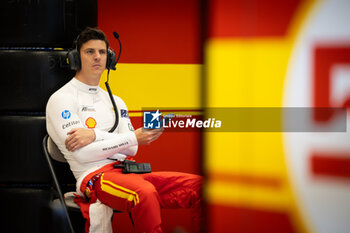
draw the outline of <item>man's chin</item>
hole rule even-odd
[[[96,75],[102,75],[102,73],[103,73],[105,69],[100,68],[98,69],[94,69],[90,72]]]

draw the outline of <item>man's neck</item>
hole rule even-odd
[[[82,71],[77,71],[77,72],[75,76],[76,79],[88,85],[93,86],[98,86],[99,84],[100,79],[100,75],[87,75],[81,72]]]

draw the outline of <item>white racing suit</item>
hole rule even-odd
[[[114,96],[119,115],[119,124],[112,134],[108,132],[115,123],[115,114],[108,93],[97,86],[89,86],[74,78],[52,95],[47,103],[46,112],[47,132],[64,155],[77,181],[77,193],[82,197],[86,197],[86,191],[89,186],[89,202],[80,203],[83,216],[87,219],[86,232],[97,233],[107,233],[112,232],[111,219],[113,212],[112,208],[132,213],[134,219],[136,232],[161,232],[160,208],[183,208],[192,207],[198,209],[195,219],[199,224],[201,177],[189,174],[170,172],[154,172],[147,174],[124,174],[118,169],[113,168],[114,161],[107,158],[111,158],[122,161],[128,156],[136,155],[138,145],[134,130],[129,118],[127,107],[121,98]],[[74,128],[89,128],[94,130],[96,135],[95,141],[73,152],[68,151],[65,146],[65,140],[68,136],[67,133]]]

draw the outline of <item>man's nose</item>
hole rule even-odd
[[[95,52],[94,55],[94,59],[97,60],[101,59],[101,54],[99,52]]]

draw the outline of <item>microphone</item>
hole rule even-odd
[[[116,39],[119,39],[119,34],[118,33],[114,31],[113,34]]]
[[[117,58],[114,64],[115,67],[118,62],[120,58],[122,48],[121,47],[121,42],[119,38],[119,34],[115,31],[114,30],[113,35],[118,41],[119,43],[119,53]]]

